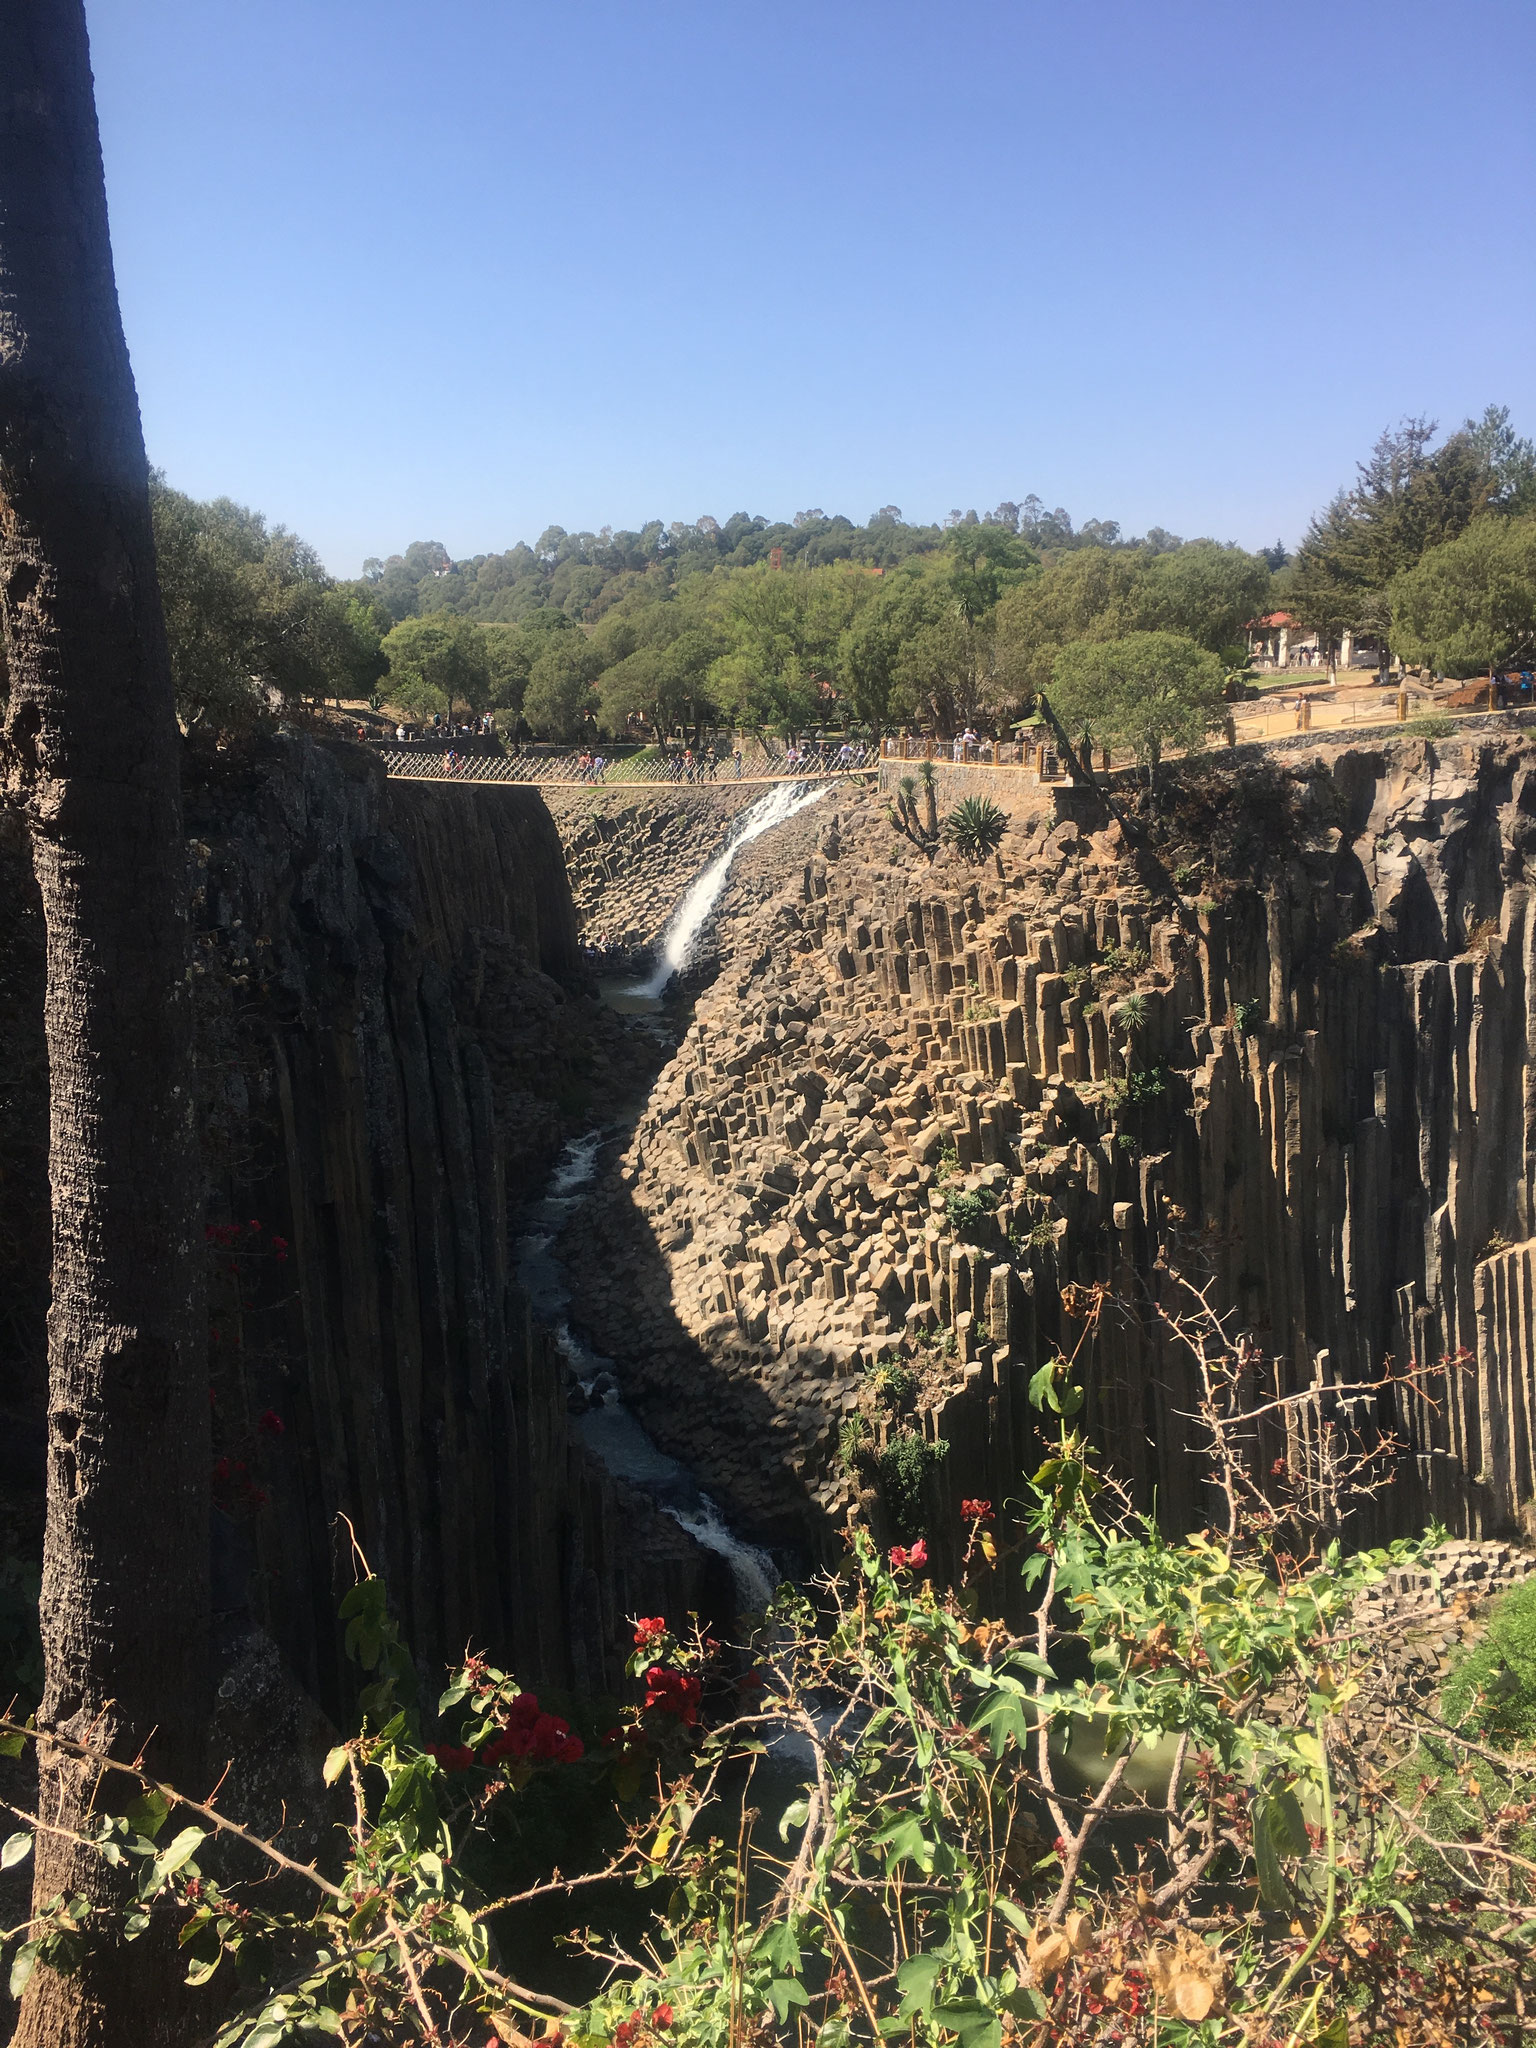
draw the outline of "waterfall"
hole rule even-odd
[[[734,856],[744,846],[822,798],[830,784],[781,783],[753,804],[744,814],[725,848],[692,884],[663,935],[660,959],[647,981],[634,985],[633,994],[650,998],[659,998],[672,976],[686,966],[699,934],[721,896]]]

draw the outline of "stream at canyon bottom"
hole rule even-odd
[[[698,1544],[722,1557],[731,1569],[741,1612],[761,1612],[772,1596],[780,1576],[769,1554],[738,1539],[690,1471],[660,1450],[621,1399],[612,1362],[591,1351],[570,1328],[568,1314],[573,1292],[571,1276],[554,1249],[557,1238],[584,1197],[594,1177],[600,1148],[614,1132],[604,1127],[567,1143],[541,1198],[527,1209],[514,1248],[518,1284],[530,1301],[535,1316],[555,1330],[558,1348],[574,1385],[579,1386],[587,1404],[572,1425],[579,1438],[610,1473],[645,1490]]]

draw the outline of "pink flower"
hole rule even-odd
[[[991,1521],[994,1517],[992,1501],[983,1499],[964,1499],[961,1504],[962,1517],[966,1520],[982,1522]]]
[[[928,1562],[928,1553],[925,1540],[920,1537],[909,1549],[903,1546],[894,1546],[889,1553],[891,1567],[896,1570],[919,1569]]]

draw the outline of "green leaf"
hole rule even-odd
[[[1292,1903],[1290,1890],[1286,1882],[1276,1846],[1270,1816],[1272,1801],[1265,1799],[1256,1802],[1253,1811],[1253,1831],[1254,1853],[1260,1892],[1266,1904],[1275,1910],[1288,1910]]]
[[[805,1826],[809,1816],[809,1800],[803,1797],[787,1806],[780,1820],[778,1832],[781,1842],[787,1842],[790,1832]]]
[[[125,1818],[136,1832],[152,1842],[170,1813],[170,1803],[158,1792],[151,1790],[134,1799],[125,1810]]]
[[[918,1818],[910,1814],[900,1814],[872,1837],[874,1846],[884,1850],[887,1872],[891,1874],[902,1861],[909,1860],[917,1863],[924,1871],[932,1871],[934,1856],[933,1845],[924,1834]]]
[[[326,1786],[333,1786],[347,1769],[348,1749],[343,1745],[331,1749],[326,1756],[323,1767],[323,1779]]]
[[[994,1758],[1002,1756],[1011,1737],[1022,1747],[1030,1734],[1030,1726],[1022,1699],[1010,1691],[999,1689],[972,1718],[972,1728],[990,1735]]]
[[[962,2048],[1001,2048],[1001,2020],[997,2012],[972,1999],[934,2008],[930,2017],[936,2025],[950,2029],[958,2035]]]
[[[1293,1790],[1288,1787],[1273,1795],[1270,1803],[1276,1846],[1297,1857],[1307,1857],[1310,1853],[1311,1845],[1302,1808]]]
[[[803,1969],[800,1943],[793,1925],[788,1920],[775,1923],[758,1942],[753,1953],[766,1961],[778,1975],[799,1975]]]
[[[1349,2031],[1347,2015],[1339,2013],[1320,2031],[1313,2038],[1316,2048],[1349,2048]]]
[[[793,1978],[773,1979],[768,1986],[768,1993],[780,2021],[785,2021],[791,2006],[805,2007],[809,2002],[809,1995],[803,1986]]]
[[[32,1848],[33,1838],[30,1832],[20,1831],[11,1835],[0,1849],[0,1870],[9,1869],[24,1859]]]
[[[909,1958],[898,1968],[897,1979],[901,1994],[900,2015],[904,2017],[930,2010],[935,1994],[937,1981],[951,1960],[946,1953],[924,1953]]]
[[[996,1911],[1021,1935],[1028,1936],[1034,1932],[1034,1924],[1030,1917],[1010,1899],[998,1895],[994,1902]]]
[[[12,1999],[19,1999],[35,1967],[40,1945],[39,1941],[34,1940],[22,1946],[14,1958],[9,1978],[9,1990]]]
[[[205,1831],[194,1827],[188,1827],[180,1832],[165,1851],[156,1858],[153,1867],[154,1882],[158,1885],[188,1863],[206,1837]]]
[[[441,1694],[438,1704],[438,1713],[442,1714],[461,1702],[469,1695],[470,1687],[467,1682],[459,1681],[451,1685]]]

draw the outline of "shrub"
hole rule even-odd
[[[1505,1593],[1490,1608],[1486,1636],[1454,1669],[1442,1691],[1442,1710],[1448,1723],[1498,1746],[1536,1743],[1536,1583],[1534,1579]]]
[[[946,1218],[952,1230],[958,1235],[964,1237],[974,1236],[980,1229],[984,1219],[997,1208],[997,1196],[989,1187],[974,1190],[954,1189],[946,1196],[945,1207]]]
[[[1431,740],[1448,738],[1454,735],[1458,729],[1456,720],[1444,714],[1434,712],[1405,722],[1400,729],[1402,735]]]
[[[1008,814],[989,797],[969,797],[961,800],[945,820],[944,833],[949,843],[968,860],[978,863],[996,854],[1008,828]]]
[[[913,1540],[922,1533],[922,1486],[928,1470],[945,1456],[949,1447],[943,1438],[930,1442],[910,1428],[893,1433],[877,1460],[877,1474],[887,1514],[894,1533],[903,1540]]]

